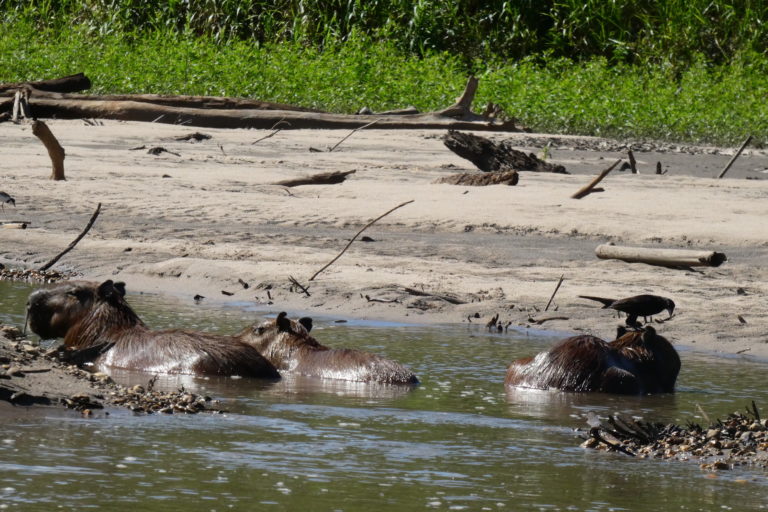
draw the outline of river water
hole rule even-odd
[[[414,389],[287,378],[273,384],[242,379],[163,378],[156,385],[174,389],[180,386],[221,400],[228,413],[221,415],[136,415],[122,410],[100,411],[90,418],[55,408],[24,410],[0,418],[0,509],[26,510],[195,511],[264,510],[328,511],[419,510],[562,510],[574,511],[761,510],[768,508],[768,472],[754,469],[739,469],[711,474],[692,462],[645,460],[582,449],[575,429],[584,427],[588,410],[603,415],[620,411],[656,421],[703,422],[699,407],[713,418],[744,408],[750,403],[768,404],[767,365],[744,357],[724,358],[681,350],[683,366],[675,395],[636,397],[530,391],[505,392],[502,380],[509,361],[545,349],[558,338],[531,330],[489,335],[481,326],[428,326],[384,325],[316,319],[313,334],[325,344],[370,350],[398,360],[415,370],[423,383]],[[210,306],[189,304],[171,296],[129,295],[129,300],[152,327],[182,326],[232,333],[270,313],[240,304]],[[0,281],[0,321],[20,325],[29,286]],[[112,373],[118,382],[146,384],[151,376],[139,373]]]

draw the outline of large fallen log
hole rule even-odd
[[[433,128],[450,129],[508,131],[520,131],[519,127],[507,122],[464,121],[431,113],[399,116],[366,116],[275,110],[254,110],[219,109],[215,110],[166,106],[132,101],[96,101],[32,99],[30,105],[32,116],[38,118],[78,119],[91,118],[165,123],[208,128],[238,128],[269,129],[278,121],[287,121],[292,129],[312,128],[317,129],[353,129],[368,123],[374,118],[378,120],[372,129],[429,129]],[[12,99],[4,104],[0,101],[0,111],[9,109]]]
[[[40,91],[46,91],[64,93],[76,92],[89,89],[91,85],[90,79],[82,73],[77,74],[50,80],[0,84],[0,93],[13,95],[15,91],[21,88],[31,88]]]
[[[554,165],[539,159],[533,154],[527,154],[512,147],[512,143],[507,140],[497,143],[487,138],[472,134],[451,130],[442,138],[445,146],[459,156],[470,161],[484,172],[507,171],[515,170],[522,171],[551,172],[556,173],[569,174],[562,165]]]
[[[39,90],[32,88],[29,95],[34,99],[63,100],[73,100],[78,102],[93,101],[131,101],[139,103],[148,103],[173,107],[183,107],[205,109],[230,109],[287,110],[303,112],[313,112],[320,113],[320,110],[280,103],[268,102],[246,98],[206,96],[143,94],[121,95],[99,95],[69,94]],[[9,96],[13,94],[13,90],[0,93],[0,96]]]
[[[717,267],[727,260],[726,254],[720,252],[672,249],[660,249],[633,247],[625,247],[608,244],[601,244],[594,250],[598,258],[605,259],[617,259],[628,262],[636,262],[667,267],[685,267],[704,266]]]
[[[155,122],[213,128],[245,128],[268,129],[280,121],[288,122],[291,129],[312,128],[322,128],[353,129],[375,121],[374,128],[382,129],[448,129],[514,131],[521,131],[514,120],[502,121],[473,113],[469,108],[477,87],[477,79],[471,77],[464,92],[454,105],[436,112],[399,115],[350,115],[315,112],[295,107],[243,99],[202,97],[175,97],[151,95],[129,96],[112,96],[113,100],[86,98],[69,95],[42,94],[33,90],[30,94],[29,106],[33,117],[67,119],[97,118],[130,121]],[[0,99],[0,114],[12,110],[13,98]]]

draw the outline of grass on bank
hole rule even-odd
[[[466,79],[465,62],[448,53],[431,52],[419,57],[399,51],[394,44],[355,38],[320,50],[294,43],[256,45],[238,39],[219,44],[210,38],[155,30],[130,39],[113,34],[95,36],[75,27],[57,31],[40,31],[31,25],[17,24],[0,33],[0,82],[51,78],[82,71],[92,79],[95,93],[154,93],[241,96],[314,107],[335,112],[353,112],[366,105],[375,111],[413,105],[422,110],[433,110],[449,105],[462,90]],[[481,83],[475,105],[492,101],[502,105],[505,111],[536,131],[627,138],[703,142],[733,145],[752,133],[757,144],[768,143],[768,58],[757,56],[735,60],[728,65],[716,66],[699,61],[683,70],[623,64],[610,64],[601,57],[582,62],[553,58],[529,58],[516,61],[474,62]]]

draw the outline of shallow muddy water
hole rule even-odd
[[[744,468],[710,475],[693,463],[634,459],[621,455],[583,450],[574,428],[585,426],[584,416],[589,410],[604,414],[621,411],[660,421],[701,421],[698,405],[712,418],[743,409],[753,398],[759,406],[768,402],[765,380],[767,365],[742,358],[723,358],[681,351],[683,366],[676,395],[628,397],[503,390],[503,375],[510,360],[548,348],[557,339],[534,331],[492,335],[475,325],[436,327],[382,325],[316,319],[313,334],[327,345],[362,348],[394,358],[413,368],[423,382],[416,389],[287,378],[275,383],[235,379],[164,378],[157,385],[174,388],[181,385],[222,400],[227,415],[141,416],[117,409],[86,419],[62,409],[17,410],[0,418],[0,508],[23,510],[79,509],[184,511],[261,510],[357,511],[388,510],[765,510],[768,493],[768,473]],[[192,305],[170,297],[131,295],[129,300],[152,327],[179,326],[234,332],[270,313],[237,306]],[[21,325],[28,286],[0,281],[0,321]],[[115,380],[145,384],[151,375],[113,373]]]

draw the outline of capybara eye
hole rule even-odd
[[[257,331],[258,335],[262,335],[264,333],[265,329],[264,327],[260,326],[257,329]]]

